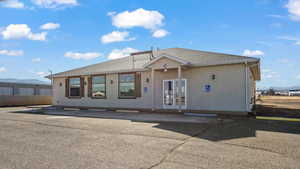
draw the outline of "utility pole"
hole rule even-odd
[[[51,82],[51,96],[53,96],[53,74],[52,70],[49,69],[48,71],[50,72]]]

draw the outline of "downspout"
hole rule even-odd
[[[249,111],[248,108],[249,110],[248,101],[248,68],[247,70],[248,66],[248,61],[245,61],[245,101],[246,111],[249,112]]]

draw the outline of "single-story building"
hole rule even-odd
[[[222,113],[242,115],[246,115],[251,111],[255,101],[255,97],[256,81],[261,79],[260,70],[260,60],[257,58],[187,49],[179,48],[169,48],[158,50],[133,53],[129,56],[123,58],[112,60],[59,73],[47,77],[53,79],[53,104],[57,106],[76,107],[118,109],[128,109],[152,111],[170,111],[189,112]]]
[[[300,89],[293,89],[291,90],[288,91],[288,96],[300,96]]]
[[[7,82],[1,80],[0,85],[0,106],[5,106],[36,105],[47,105],[51,104],[52,100],[51,85],[49,84],[33,83],[9,82],[10,79],[7,79]]]

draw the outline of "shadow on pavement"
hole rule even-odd
[[[300,123],[298,122],[277,121],[263,120],[251,119],[247,119],[249,120],[239,120],[232,123],[226,124],[225,125],[219,124],[215,126],[216,127],[210,129],[202,135],[199,136],[199,138],[206,139],[212,141],[218,141],[225,140],[242,138],[247,137],[256,137],[257,130],[258,131],[262,131],[275,132],[293,134],[300,134]]]
[[[33,114],[63,116],[87,117],[92,118],[113,119],[128,120],[133,122],[154,123],[159,123],[153,127],[174,132],[194,137],[208,140],[213,141],[220,141],[225,140],[242,138],[249,137],[256,137],[256,131],[264,131],[284,133],[295,134],[300,134],[300,123],[298,122],[281,121],[263,120],[258,120],[253,118],[247,117],[240,118],[232,117],[210,118],[215,119],[210,122],[204,123],[189,123],[170,121],[154,121],[142,119],[137,118],[137,116],[145,115],[146,114],[151,116],[152,113],[132,113],[110,112],[105,111],[101,112],[95,112],[84,115],[85,111],[83,111],[79,114],[72,111],[65,111],[61,110],[65,113],[63,114],[50,114],[43,109],[38,108],[31,111],[13,111],[9,113],[18,113]],[[163,114],[167,117],[172,115]],[[93,113],[96,116],[92,116]]]
[[[300,118],[300,109],[294,108],[286,108],[280,107],[269,105],[256,105],[256,111],[257,115],[263,116],[280,117],[298,118]]]

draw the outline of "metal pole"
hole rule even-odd
[[[52,70],[47,70],[50,72],[51,80],[51,96],[53,96],[53,78],[52,74],[53,76]]]
[[[155,71],[154,68],[151,68],[151,80],[152,94],[152,111],[156,110],[155,109],[155,85],[154,87],[155,84],[154,79],[154,75]]]

